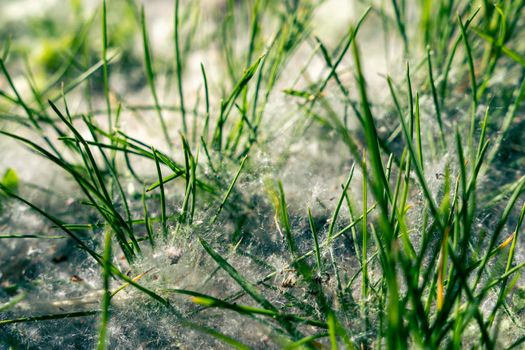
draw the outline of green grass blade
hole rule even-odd
[[[152,148],[152,152],[154,156],[157,173],[159,181],[160,193],[161,218],[162,230],[164,237],[166,237],[168,233],[167,221],[166,210],[166,203],[164,185],[162,175],[162,173],[159,161],[157,152],[156,150]]]
[[[183,81],[182,72],[182,59],[180,51],[180,40],[179,35],[180,35],[179,12],[179,0],[175,0],[175,4],[174,13],[175,11],[174,20],[174,37],[175,57],[177,77],[177,85],[179,96],[180,106],[182,119],[182,123],[183,133],[187,135],[186,113],[184,101]]]
[[[443,124],[441,110],[439,103],[438,97],[433,75],[433,72],[430,47],[427,47],[427,63],[429,75],[429,81],[431,89],[434,105],[436,115],[436,119],[439,127],[440,135],[440,139],[442,148],[444,149],[446,144]]]
[[[104,247],[104,251],[102,259],[103,265],[103,284],[104,290],[102,302],[102,312],[101,316],[99,336],[98,341],[98,350],[103,350],[107,348],[107,336],[110,313],[111,292],[110,288],[111,266],[112,253],[111,252],[111,233],[108,229],[105,234]]]
[[[108,123],[108,128],[111,133],[113,128],[112,123],[112,117],[110,93],[109,82],[109,72],[107,55],[108,45],[107,19],[107,1],[103,0],[102,3],[102,53],[103,71],[104,93],[106,103]]]
[[[318,273],[321,273],[322,269],[322,264],[320,250],[318,236],[317,230],[316,230],[312,215],[310,208],[308,208],[308,215],[310,230],[311,230],[314,241],[314,246],[317,265],[318,271]]]
[[[351,168],[348,179],[347,180],[343,187],[342,192],[338,201],[338,202],[331,219],[327,235],[328,239],[330,239],[333,234],[337,219],[340,210],[345,197],[345,194],[347,191],[351,181],[352,180],[355,167],[355,163],[353,163]]]
[[[248,157],[248,155],[246,155],[242,160],[241,162],[238,170],[230,184],[221,202],[217,211],[217,212],[212,220],[212,225],[216,221],[218,217],[226,203],[243,169],[245,163]]]
[[[244,291],[265,309],[273,311],[277,310],[263,295],[259,293],[253,284],[248,281],[232,266],[218,253],[202,238],[198,238],[201,244],[209,255],[216,261],[218,265],[228,273],[239,285]]]
[[[141,14],[141,24],[143,44],[144,56],[144,61],[148,83],[154,102],[156,111],[161,127],[163,134],[167,144],[171,148],[173,147],[173,143],[169,135],[167,127],[162,113],[162,109],[159,102],[156,88],[155,83],[155,74],[153,69],[152,62],[151,53],[149,45],[149,41],[146,24],[145,14],[144,7],[142,7]]]

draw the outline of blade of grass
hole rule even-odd
[[[265,309],[273,311],[276,311],[276,309],[264,296],[259,293],[253,284],[248,281],[232,266],[218,253],[209,245],[209,243],[202,238],[199,238],[200,243],[209,255],[216,261],[218,265],[228,273],[239,285],[250,296]]]
[[[446,144],[443,124],[439,102],[435,85],[434,81],[432,64],[430,47],[427,47],[427,61],[429,77],[429,81],[431,89],[437,121],[440,133],[440,138],[442,149],[445,149]]]
[[[110,314],[111,292],[110,288],[111,266],[112,253],[111,252],[111,231],[107,230],[105,234],[104,247],[104,252],[102,257],[103,267],[103,285],[104,289],[102,303],[102,310],[98,342],[98,350],[103,350],[107,348],[108,343],[107,337]]]
[[[248,155],[246,155],[242,160],[241,162],[238,170],[230,184],[222,200],[216,213],[211,222],[211,224],[215,223],[218,218],[218,217],[227,201],[238,179],[246,161],[248,157]]]
[[[312,215],[310,208],[308,208],[308,216],[310,228],[314,241],[314,246],[317,265],[319,275],[322,271],[322,265],[320,251],[318,236],[317,230],[316,230]]]
[[[111,133],[113,128],[112,124],[111,105],[109,83],[109,74],[107,54],[108,46],[107,18],[107,1],[103,0],[102,3],[102,51],[103,73],[104,89],[104,93],[106,104],[107,112],[108,128]]]
[[[336,207],[333,213],[330,223],[327,235],[327,238],[330,239],[333,234],[334,229],[336,224],[337,218],[343,202],[345,197],[345,193],[346,193],[351,181],[352,180],[355,167],[355,163],[353,163],[348,178],[344,186]]]
[[[144,5],[141,10],[141,24],[143,44],[144,56],[144,60],[147,78],[149,87],[154,101],[155,107],[164,137],[169,148],[172,149],[173,147],[173,143],[169,135],[167,127],[164,118],[162,114],[162,110],[159,102],[156,88],[155,83],[155,74],[153,69],[152,62],[151,53],[149,45],[149,41],[146,24]],[[185,126],[183,130],[186,130]]]
[[[182,59],[180,51],[180,40],[179,35],[180,35],[179,12],[179,0],[175,0],[175,5],[174,10],[175,14],[174,17],[174,37],[175,57],[177,77],[177,86],[179,95],[180,107],[181,111],[182,121],[183,134],[187,134],[186,113],[184,101],[183,81],[182,72]],[[207,85],[206,88],[207,91]]]
[[[157,152],[154,148],[152,148],[152,152],[154,156],[157,173],[159,179],[160,195],[161,217],[161,219],[162,231],[165,238],[168,234],[167,220],[166,213],[166,205],[164,185],[162,175],[162,173],[158,157]]]

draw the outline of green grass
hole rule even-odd
[[[59,71],[50,73],[30,60],[17,31],[1,31],[0,69],[0,138],[14,150],[21,145],[71,182],[42,191],[43,183],[29,183],[13,165],[0,163],[7,168],[0,182],[0,243],[43,245],[62,242],[74,250],[74,256],[97,273],[101,307],[78,306],[74,311],[30,312],[19,306],[39,298],[38,281],[25,281],[13,295],[5,283],[0,285],[0,345],[10,347],[40,347],[46,345],[25,336],[32,323],[58,339],[85,320],[90,333],[84,347],[112,348],[119,345],[118,326],[135,322],[128,315],[137,306],[150,322],[140,326],[157,331],[158,344],[175,339],[182,347],[223,346],[244,349],[264,347],[294,349],[520,348],[525,341],[524,316],[516,297],[525,287],[521,281],[525,182],[522,134],[525,90],[524,1],[381,1],[359,1],[355,18],[338,37],[321,38],[317,16],[327,1],[226,1],[210,13],[202,2],[176,0],[170,7],[169,50],[154,49],[151,27],[145,20],[150,5],[128,1],[118,4],[102,1],[94,13],[76,17],[75,27],[83,36],[68,47]],[[370,49],[378,25],[384,26],[386,47],[399,47],[386,78],[371,76],[370,60],[384,53]],[[47,230],[25,232],[14,223],[11,212],[22,204],[48,222]],[[53,207],[50,202],[63,202],[64,190],[80,210]],[[121,90],[118,78],[128,83],[139,74],[138,87]],[[321,181],[327,198],[309,198]],[[208,337],[200,344],[186,332],[191,330]],[[119,27],[124,12],[133,29]],[[99,17],[102,30],[90,26]],[[49,16],[49,23],[60,22],[60,18]],[[166,255],[171,263],[158,262]]]

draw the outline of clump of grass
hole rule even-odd
[[[60,78],[42,89],[28,79],[28,92],[20,88],[18,63],[11,58],[9,41],[3,46],[0,65],[5,84],[1,86],[0,135],[16,141],[68,175],[76,189],[69,191],[83,212],[61,212],[29,197],[30,184],[10,168],[0,181],[1,198],[7,230],[0,239],[18,242],[29,239],[37,245],[49,240],[62,240],[75,248],[98,277],[100,306],[74,305],[73,310],[28,314],[18,307],[38,282],[27,280],[23,291],[7,297],[8,289],[1,284],[0,341],[7,346],[42,346],[44,341],[27,339],[23,328],[32,323],[59,337],[61,331],[46,325],[98,318],[89,325],[87,345],[101,349],[124,344],[117,333],[125,330],[150,347],[162,347],[173,341],[185,346],[267,347],[292,349],[321,347],[359,349],[498,347],[518,348],[525,342],[520,311],[513,303],[513,292],[522,290],[519,274],[525,264],[519,251],[524,212],[525,176],[519,171],[490,183],[504,162],[500,155],[507,139],[521,124],[525,66],[521,46],[523,1],[495,4],[460,1],[421,1],[414,15],[404,0],[364,8],[333,47],[316,36],[315,14],[324,1],[226,1],[218,22],[208,19],[218,34],[210,34],[199,27],[199,3],[175,1],[172,56],[155,56],[144,8],[128,1],[143,45],[136,55],[144,63],[142,69],[122,66],[113,52],[110,22],[117,19],[110,2],[100,2],[101,32],[85,34],[87,41],[102,37],[101,58],[94,63],[73,47],[60,76],[78,75],[59,84]],[[371,88],[368,68],[370,29],[380,21],[401,48],[400,71],[387,75],[383,93]],[[10,204],[17,202],[32,209],[63,234],[24,233],[10,227]],[[139,69],[153,103],[132,103],[116,85],[119,69],[129,75]],[[319,181],[325,181],[330,197],[309,202],[307,210],[300,210],[304,196]],[[191,74],[193,49],[217,54],[221,59],[198,62],[197,77]],[[155,133],[149,139],[126,126],[135,115],[139,127]],[[496,82],[497,75],[521,70],[519,81]],[[274,100],[286,96],[285,110],[271,110]],[[71,102],[81,97],[90,102],[71,110]],[[57,198],[63,189],[51,188],[44,196]],[[191,332],[205,334],[208,340],[198,344]],[[130,326],[131,309],[142,324]],[[510,150],[516,163],[524,160],[519,151]],[[313,167],[304,180],[298,178],[306,166]],[[326,171],[329,167],[338,172],[335,183]],[[167,82],[166,93],[159,94],[161,82]],[[202,82],[201,88],[192,88],[191,80]],[[174,83],[177,95],[168,93]],[[311,143],[321,151],[311,152]]]

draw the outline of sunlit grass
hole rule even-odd
[[[0,240],[66,241],[94,261],[101,288],[100,307],[65,312],[25,314],[16,307],[26,299],[26,290],[15,293],[0,306],[0,344],[10,347],[45,346],[24,337],[23,325],[97,317],[97,328],[86,347],[110,348],[118,346],[115,315],[136,303],[148,311],[149,328],[162,323],[160,317],[174,317],[178,341],[186,347],[198,346],[183,332],[193,330],[233,348],[341,348],[358,349],[453,348],[519,348],[525,341],[521,311],[512,304],[514,291],[524,289],[518,275],[524,265],[520,242],[524,212],[525,175],[519,169],[507,178],[494,175],[508,162],[523,164],[523,153],[505,144],[522,127],[525,92],[523,1],[486,2],[422,1],[413,4],[402,0],[356,5],[359,15],[334,44],[317,37],[314,17],[324,1],[225,1],[215,20],[201,16],[207,8],[203,2],[175,1],[171,8],[170,51],[155,54],[147,3],[124,2],[136,30],[128,36],[139,43],[136,53],[113,45],[119,15],[110,2],[102,1],[94,14],[76,25],[89,28],[84,41],[69,49],[60,72],[45,72],[46,85],[33,83],[28,69],[33,65],[16,48],[17,36],[3,42],[0,61],[0,135],[15,141],[70,178],[76,189],[70,194],[83,212],[59,211],[28,195],[29,184],[10,167],[0,180],[0,211],[9,212],[18,202],[42,216],[57,233],[20,232],[5,213]],[[313,178],[329,181],[335,177],[322,169],[309,180],[281,175],[283,167],[294,160],[292,149],[308,150],[311,142],[331,150],[323,155],[309,154],[309,159],[292,170],[299,176],[310,162],[340,164],[341,146],[350,169],[340,167],[338,176],[347,180],[329,189],[333,205],[306,198],[307,187],[290,194],[295,182],[315,186]],[[379,23],[388,29],[390,43],[401,48],[391,64],[398,69],[381,79],[382,91],[376,91],[367,62],[374,55],[366,41]],[[141,71],[144,101],[132,101],[118,91],[115,79]],[[233,316],[257,324],[264,336],[254,340],[254,328],[232,327],[223,321]],[[187,288],[161,271],[178,267],[194,278]],[[156,136],[143,138],[127,128],[132,122]],[[201,52],[220,57],[196,63],[197,70],[190,69]],[[271,110],[277,95],[287,102],[279,111]],[[50,188],[45,197],[58,199],[63,188]],[[156,266],[160,255],[168,256],[169,266]],[[118,302],[124,287],[131,298]],[[98,31],[91,23],[99,16],[102,24]],[[80,98],[82,103],[72,111],[70,102]],[[508,81],[497,80],[500,74],[508,74]],[[59,338],[61,329],[48,329]],[[297,198],[304,198],[305,211]]]

